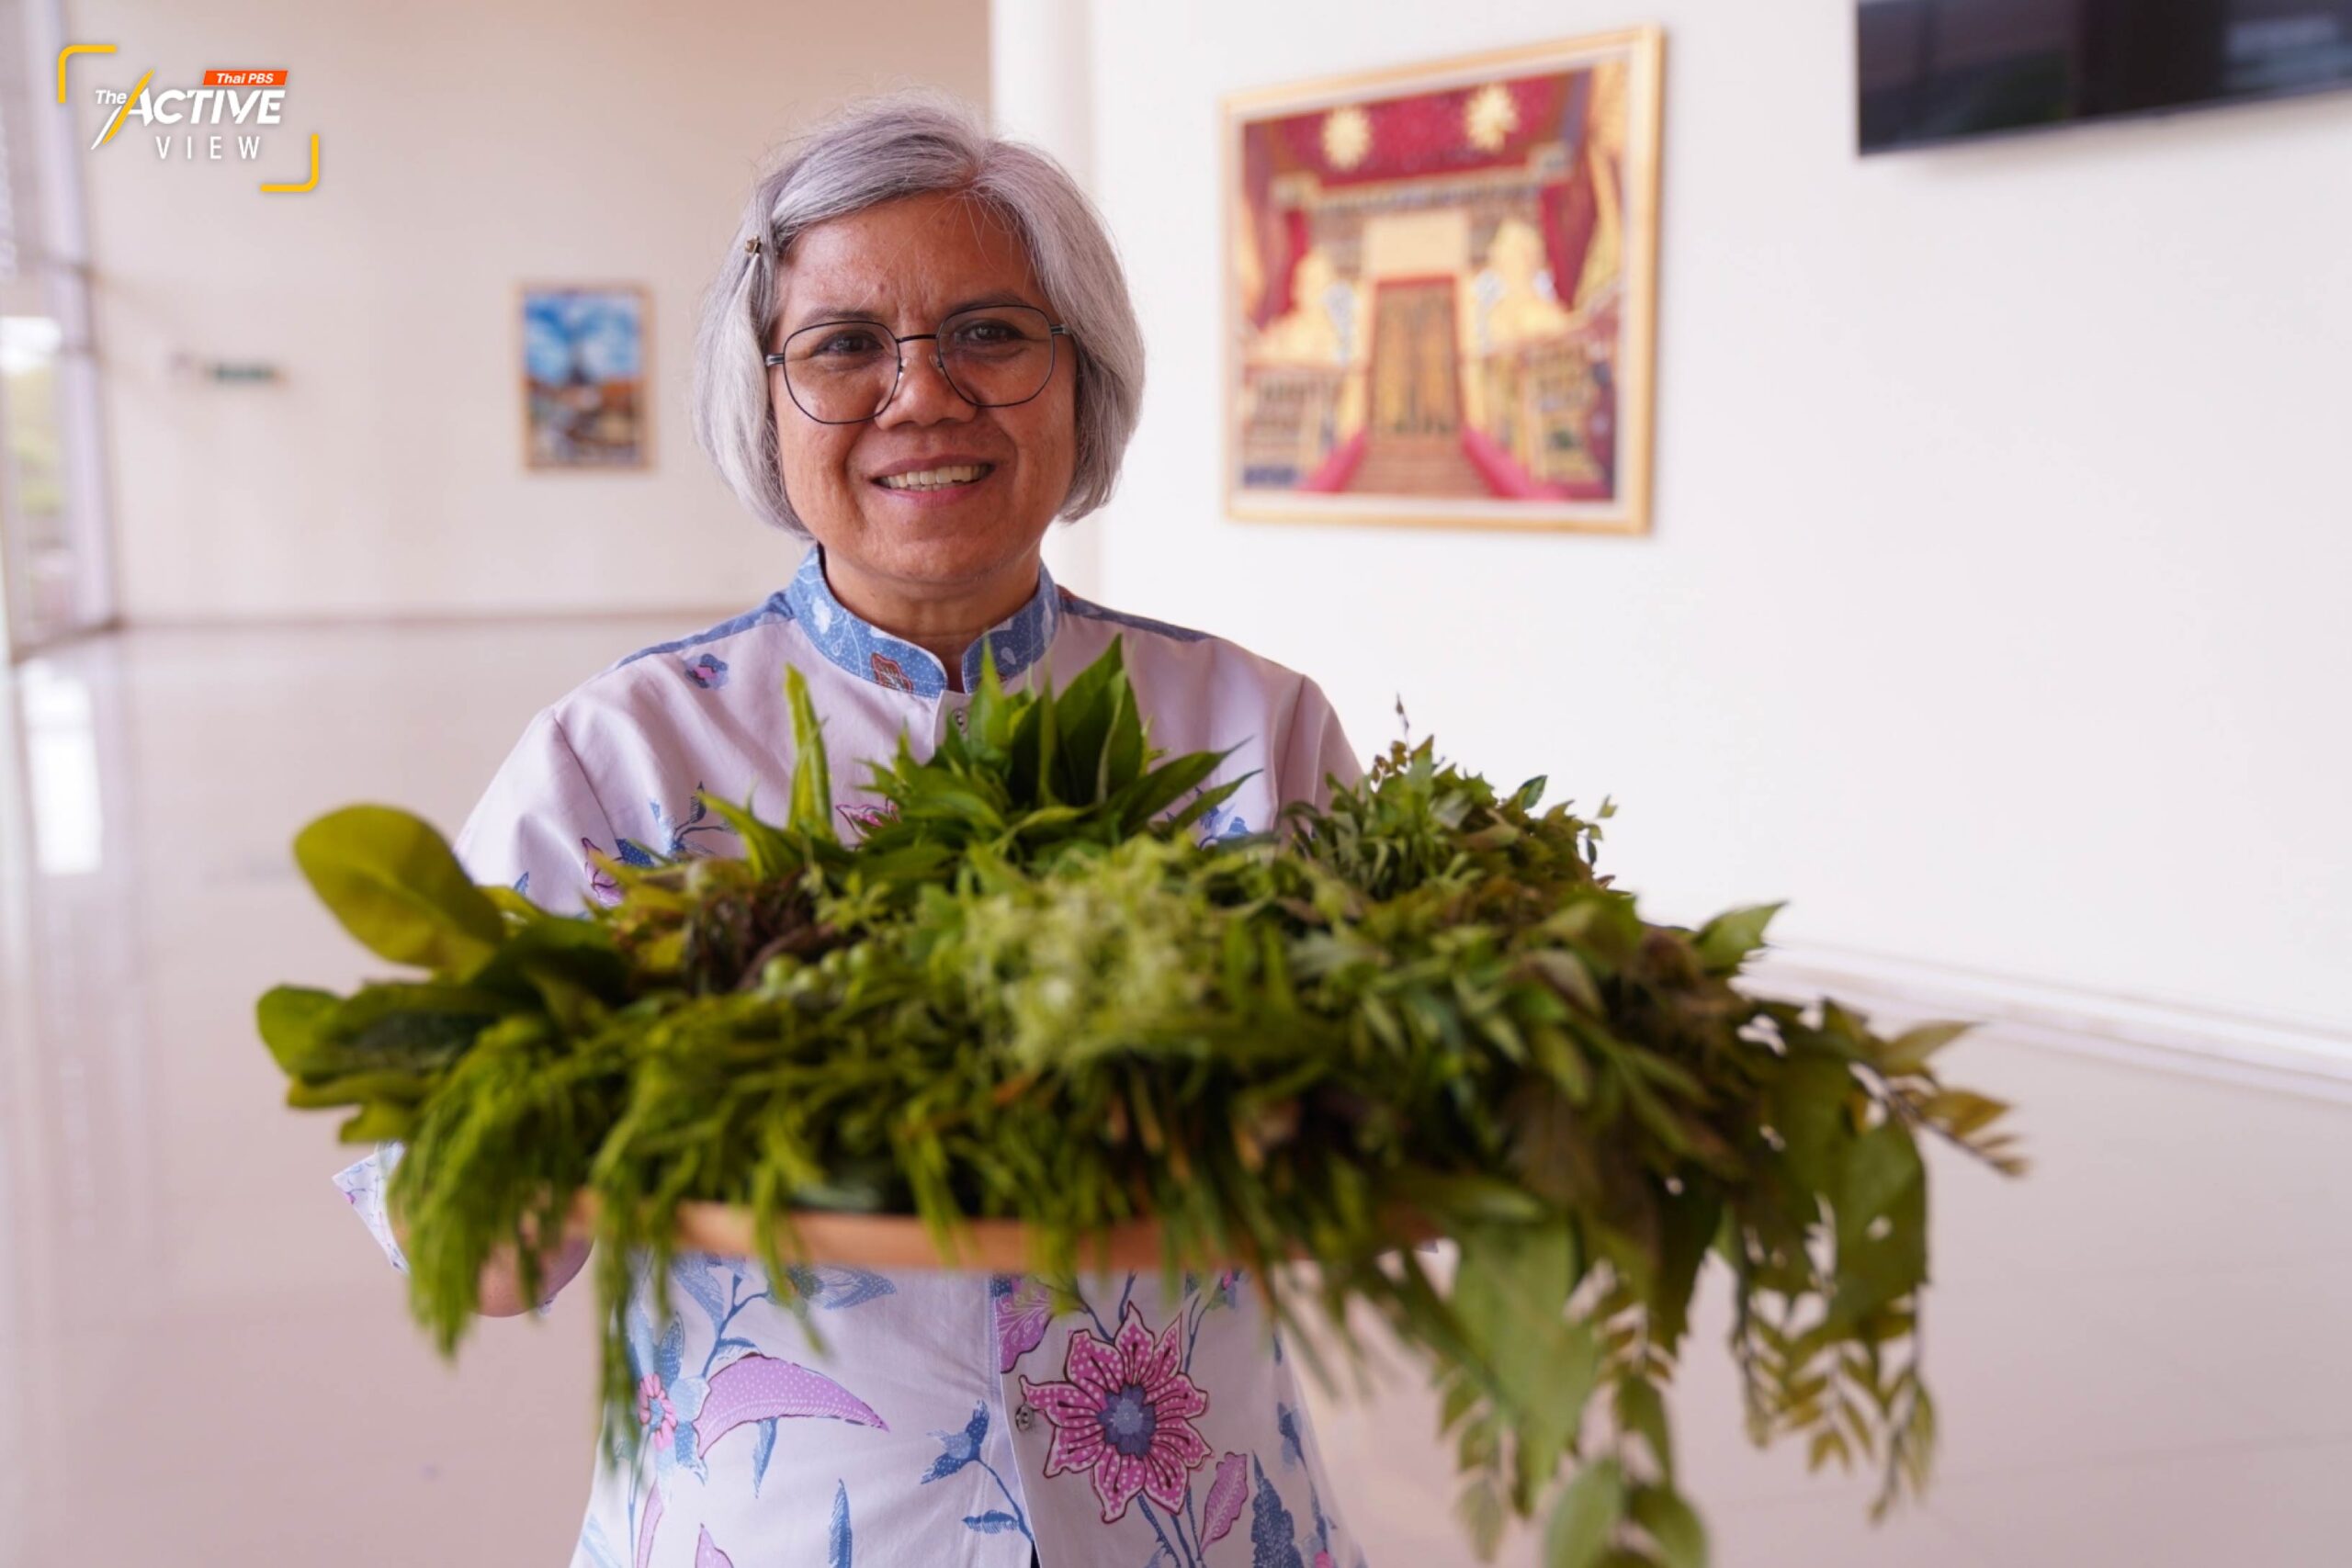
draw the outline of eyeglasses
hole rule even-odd
[[[903,378],[905,343],[933,341],[932,362],[961,399],[978,407],[1008,407],[1033,400],[1048,385],[1056,365],[1055,338],[1070,334],[1033,306],[1005,305],[973,308],[944,318],[935,333],[899,335],[871,320],[842,320],[809,324],[791,333],[781,351],[765,355],[765,365],[783,367],[787,392],[799,410],[818,423],[857,423],[876,417],[890,403]]]

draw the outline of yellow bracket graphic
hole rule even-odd
[[[96,53],[104,54],[115,52],[115,45],[71,45],[61,50],[57,61],[57,101],[61,106],[66,103],[66,63],[69,58],[78,53]]]
[[[319,181],[320,146],[319,133],[311,133],[310,139],[310,173],[307,181],[301,184],[264,184],[259,187],[263,193],[294,193],[306,192],[315,188]]]

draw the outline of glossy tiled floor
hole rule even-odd
[[[347,986],[368,968],[295,877],[287,842],[317,812],[360,798],[405,804],[453,829],[533,709],[618,654],[688,627],[606,622],[519,628],[153,633],[83,644],[17,671],[0,797],[0,1565],[560,1563],[586,1495],[591,1343],[583,1292],[543,1322],[487,1323],[453,1369],[435,1359],[408,1323],[401,1288],[326,1180],[343,1158],[327,1119],[289,1113],[249,1021],[254,998],[277,980]],[[1806,1477],[1792,1453],[1754,1454],[1739,1440],[1728,1367],[1702,1335],[1678,1406],[1690,1486],[1710,1512],[1721,1564],[2289,1566],[2352,1562],[2352,1109],[1988,1038],[1958,1048],[1957,1077],[2020,1102],[2038,1171],[2018,1185],[1940,1161],[1929,1365],[1943,1405],[1944,1460],[1932,1502],[1871,1530],[1863,1482]],[[1463,1562],[1428,1402],[1400,1385],[1368,1402],[1326,1404],[1320,1425],[1350,1509],[1382,1565]]]

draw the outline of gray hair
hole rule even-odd
[[[692,393],[694,436],[741,502],[759,518],[807,539],[810,535],[783,491],[765,355],[776,318],[780,287],[794,240],[808,227],[900,197],[931,193],[966,193],[1001,217],[1020,240],[1047,301],[1069,329],[1075,354],[1075,458],[1072,483],[1057,515],[1075,520],[1109,500],[1140,410],[1144,361],[1142,339],[1114,245],[1093,205],[1061,164],[1035,147],[991,134],[972,108],[938,94],[910,93],[862,100],[810,131],[759,178],[699,315]]]

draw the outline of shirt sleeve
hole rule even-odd
[[[1328,698],[1316,682],[1307,678],[1303,682],[1294,711],[1290,733],[1284,744],[1280,777],[1282,801],[1307,800],[1319,809],[1328,806],[1332,790],[1330,780],[1335,776],[1340,787],[1352,787],[1363,778],[1365,770]]]
[[[398,1143],[380,1144],[367,1156],[335,1174],[334,1183],[363,1224],[383,1250],[392,1266],[404,1274],[408,1270],[408,1262],[389,1221],[384,1196],[385,1186],[404,1148]]]
[[[617,891],[587,857],[591,846],[616,859],[623,852],[612,825],[553,708],[537,715],[499,769],[460,830],[452,848],[474,882],[512,886],[543,908],[560,915],[583,912],[591,899],[606,903]]]
[[[620,851],[610,822],[552,708],[537,715],[496,773],[451,847],[475,883],[506,885],[555,914],[583,913],[590,898],[600,898],[599,884],[611,887],[587,859],[588,843],[616,857]],[[409,1265],[389,1222],[384,1190],[404,1145],[388,1142],[334,1176],[335,1185],[394,1267],[405,1273]]]

